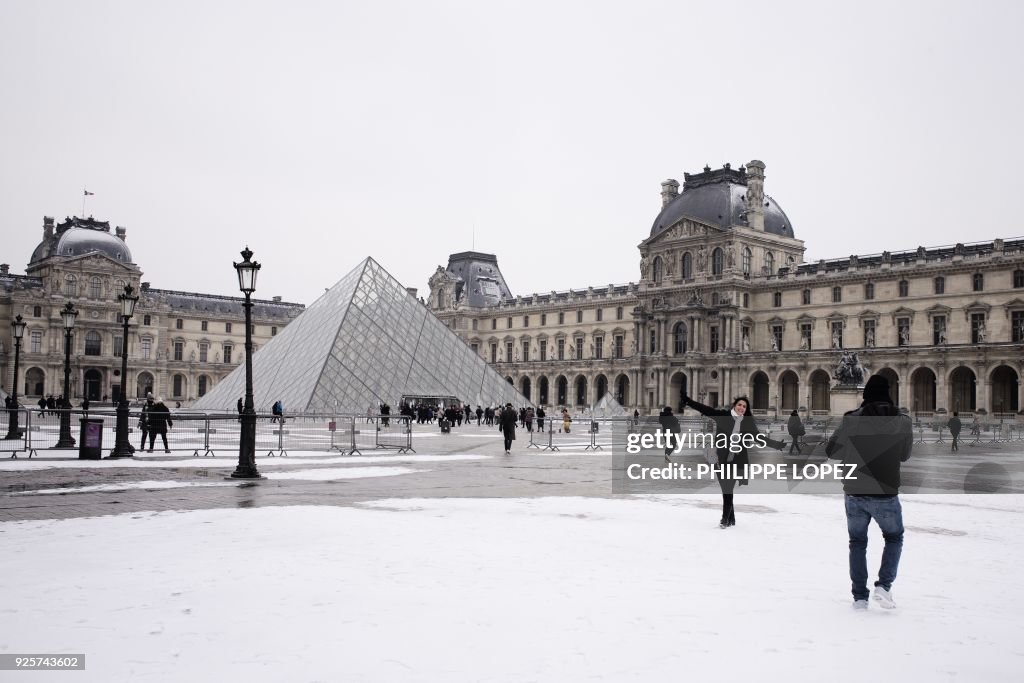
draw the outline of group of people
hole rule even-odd
[[[62,395],[56,397],[52,395],[48,395],[40,398],[37,404],[40,410],[40,416],[45,416],[48,412],[52,415],[57,415],[56,411],[63,409],[70,409],[74,406]]]
[[[162,398],[158,397],[155,401],[151,393],[142,408],[138,426],[141,432],[140,451],[146,449],[146,441],[148,435],[149,445],[148,452],[152,452],[157,434],[161,437],[165,453],[170,453],[167,437],[167,432],[173,425],[169,409],[164,403]]]
[[[892,592],[902,550],[904,530],[899,494],[901,464],[910,458],[913,441],[912,426],[910,416],[897,408],[890,397],[888,380],[880,375],[873,375],[865,384],[860,407],[844,415],[842,422],[827,443],[825,450],[827,456],[853,466],[852,474],[843,480],[849,547],[849,570],[854,609],[867,609],[869,596],[866,552],[870,522],[874,520],[883,532],[884,547],[873,595],[876,602],[883,608],[895,608]],[[745,443],[754,443],[753,439],[735,438],[729,442],[742,446],[737,450],[722,445],[715,450],[718,466],[733,465],[737,468],[720,468],[717,476],[723,499],[720,529],[736,526],[734,489],[749,483],[742,475],[749,458]],[[744,396],[734,399],[729,409],[711,408],[684,395],[684,405],[712,419],[719,434],[756,437],[761,433],[750,411],[750,401]],[[664,408],[659,420],[663,430],[678,435],[681,427],[670,408]],[[803,433],[803,426],[794,410],[787,427],[795,442]],[[782,450],[786,442],[764,438],[766,445]],[[954,451],[959,430],[958,419],[954,435]],[[670,438],[666,450],[666,460],[672,451]]]

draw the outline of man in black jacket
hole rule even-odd
[[[158,398],[156,402],[149,411],[147,417],[149,437],[149,447],[148,452],[152,452],[157,433],[161,436],[164,446],[165,452],[170,454],[167,438],[167,429],[171,427],[173,423],[170,417],[170,411],[164,403],[162,398]]]
[[[501,411],[499,418],[499,425],[504,437],[505,455],[510,454],[511,445],[513,440],[515,440],[515,431],[518,418],[518,413],[513,407],[511,403],[507,403],[505,409]]]
[[[958,416],[958,412],[955,411],[952,418],[949,420],[948,425],[952,439],[952,444],[951,451],[955,452],[959,450],[959,437],[962,427],[961,421]]]
[[[863,402],[859,408],[846,414],[839,428],[830,439],[826,447],[827,456],[856,466],[851,476],[844,480],[845,504],[849,538],[849,567],[855,609],[866,609],[868,605],[868,575],[866,553],[870,521],[874,519],[881,529],[885,541],[878,578],[875,582],[874,599],[885,609],[895,608],[891,588],[896,576],[902,548],[904,530],[901,507],[898,495],[900,483],[900,464],[910,458],[913,440],[912,425],[909,415],[902,414],[890,398],[888,381],[880,375],[870,377],[863,391]]]

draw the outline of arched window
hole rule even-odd
[[[742,258],[742,271],[744,275],[750,275],[752,266],[752,252],[749,248],[745,247],[743,251]]]
[[[723,252],[721,248],[715,248],[712,254],[712,275],[721,275],[724,269],[723,256]]]
[[[673,329],[674,343],[674,352],[677,356],[685,353],[687,349],[687,325],[683,322],[678,322]]]
[[[101,281],[99,277],[93,277],[90,281],[90,292],[89,296],[94,299],[98,299],[102,297],[102,285]]]
[[[77,282],[75,276],[71,275],[67,275],[65,278],[65,296],[70,297],[77,297]]]
[[[774,256],[772,252],[769,251],[765,253],[764,264],[766,271],[766,275],[773,275],[775,272],[775,261]]]
[[[100,335],[97,331],[91,330],[86,333],[85,338],[85,355],[90,356],[97,356],[101,355],[101,350],[102,344]]]
[[[661,283],[663,278],[663,261],[660,256],[656,256],[654,260],[653,269],[653,279],[655,283]]]
[[[685,279],[690,279],[692,276],[692,258],[691,253],[688,251],[682,255],[681,264],[681,276]],[[1024,273],[1024,271],[1020,272]]]

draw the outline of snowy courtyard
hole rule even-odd
[[[85,672],[34,672],[31,680],[473,681],[830,680],[1012,681],[1024,666],[1024,590],[1013,577],[1024,558],[1018,527],[1024,501],[1020,495],[903,495],[906,543],[894,591],[897,610],[852,611],[843,502],[838,495],[740,495],[735,528],[719,530],[720,499],[717,495],[584,495],[571,483],[546,486],[522,478],[562,475],[571,462],[580,482],[608,468],[606,455],[488,455],[497,445],[471,453],[359,457],[261,458],[265,481],[253,484],[188,474],[211,459],[143,460],[124,463],[26,460],[5,463],[9,472],[83,479],[82,485],[39,486],[4,494],[4,505],[52,505],[87,499],[100,511],[93,516],[2,521],[0,653],[77,653],[86,655]],[[231,504],[218,509],[164,510],[167,495],[230,496]],[[261,496],[284,495],[297,486],[313,486],[318,504],[266,505]],[[467,481],[518,480],[520,495],[473,493]],[[136,494],[133,512],[108,515],[102,503],[121,500]],[[868,567],[876,571],[883,540],[873,526]],[[471,498],[435,490],[438,477],[453,481]],[[123,467],[134,468],[132,481],[108,481]],[[107,483],[82,478],[89,466],[101,472]]]

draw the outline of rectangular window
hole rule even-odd
[[[711,326],[709,338],[710,342],[710,352],[714,353],[719,351],[719,326]]]
[[[492,318],[491,321],[491,330],[496,330],[497,321],[496,318]]]
[[[578,323],[582,323],[583,321],[583,311],[579,309],[576,313],[576,322]]]
[[[38,330],[32,330],[30,337],[30,351],[33,353],[41,353],[42,331]]]
[[[749,293],[744,293],[742,298],[743,304],[742,304],[744,308],[749,308]]]
[[[811,289],[804,289],[802,292],[802,303],[805,305],[809,305],[811,302]]]
[[[584,337],[577,337],[575,340],[575,356],[576,360],[583,360],[583,353]]]
[[[942,345],[946,343],[946,316],[933,316],[933,345]]]
[[[943,294],[945,289],[945,281],[944,277],[939,276],[934,279],[934,294]]]
[[[151,316],[147,314],[143,316],[143,325],[146,326],[150,326],[151,324]]]
[[[875,288],[873,283],[866,283],[864,293],[864,298],[867,300],[873,300],[875,297]]]
[[[204,320],[202,321],[201,322],[201,331],[208,331],[208,321]]]
[[[595,350],[594,355],[595,359],[603,359],[603,337],[599,336],[594,339]]]
[[[864,320],[862,323],[864,334],[864,339],[863,346],[866,348],[873,348],[875,345],[876,320]]]
[[[226,322],[225,325],[225,333],[232,333],[232,323],[230,322]]]
[[[801,323],[800,327],[801,337],[801,350],[810,350],[812,347],[812,325],[809,323]]]
[[[547,318],[546,314],[541,314],[541,321],[540,323],[542,327],[547,325],[546,317]]]
[[[90,356],[97,356],[101,355],[101,337],[96,331],[91,331],[85,334],[85,345],[84,354]]]
[[[620,320],[619,321],[623,320],[624,310],[622,306],[620,306],[616,308],[616,320]]]
[[[497,348],[498,348],[496,343],[490,343],[490,363],[497,363]]]
[[[1012,279],[1012,284],[1013,288],[1024,288],[1024,269],[1018,269],[1013,272]]]
[[[832,303],[842,303],[842,288],[838,286],[832,288]]]
[[[175,327],[178,331],[179,330],[183,329],[183,320],[181,319],[176,319]]]
[[[478,321],[477,319],[473,319],[471,323],[471,327],[473,331],[477,331],[478,329]]]
[[[624,335],[616,335],[614,339],[614,358],[619,359],[624,357]]]
[[[173,390],[173,396],[177,398],[182,396],[182,387],[183,389],[182,376],[180,375],[175,375],[172,382]]]
[[[148,338],[143,338],[141,341],[141,351],[143,359],[151,359],[151,350],[152,340]]]
[[[475,355],[479,355],[479,346],[476,342],[471,344],[471,349]]]
[[[783,351],[783,325],[774,325],[771,330],[771,334],[773,342],[773,351]]]
[[[224,345],[223,349],[223,353],[224,357],[223,362],[226,364],[232,364],[232,355],[233,347],[230,345]]]
[[[506,353],[505,362],[513,362],[513,342],[506,342]]]
[[[276,326],[272,326],[271,329],[271,336],[276,336],[278,329]]]
[[[987,335],[985,317],[985,313],[971,313],[971,327],[972,343],[977,344],[983,343],[987,341]]]
[[[1011,315],[1011,340],[1015,343],[1020,343],[1024,342],[1024,311],[1014,311]]]
[[[506,324],[507,329],[511,329],[513,325],[513,320],[511,316],[510,316],[508,317],[507,318],[507,326]]]
[[[201,343],[199,346],[199,358],[200,362],[204,363],[208,362],[208,351],[209,345],[205,343]]]
[[[973,291],[978,292],[984,291],[984,275],[980,273],[973,274],[972,282],[973,286]]]
[[[905,280],[901,280],[898,284],[898,297],[907,297],[909,294],[909,282]]]
[[[898,346],[903,347],[910,346],[910,318],[897,318]]]
[[[649,335],[649,339],[648,352],[653,355],[657,350],[657,341],[656,330],[651,329]]]
[[[558,324],[563,326],[564,322],[564,312],[559,312],[558,315]]]
[[[524,328],[530,327],[529,326],[529,316],[527,315],[523,317],[523,324]]]
[[[600,308],[596,310],[596,320],[599,321],[603,321],[603,309]]]
[[[547,361],[547,340],[539,340],[539,349],[540,361]]]
[[[123,338],[122,336],[114,336],[113,341],[113,355],[119,358],[122,356]]]
[[[98,299],[102,297],[102,286],[100,281],[98,278],[94,278],[90,284],[90,298]]]
[[[523,362],[529,362],[529,341],[521,341],[522,351],[522,358]]]
[[[173,360],[178,361],[183,361],[183,349],[184,343],[179,341],[175,341],[173,349]]]
[[[561,360],[565,360],[565,339],[557,339],[557,359],[561,361]]]
[[[782,306],[782,292],[773,292],[773,306],[778,308]]]

